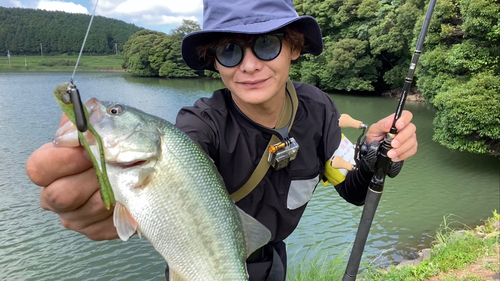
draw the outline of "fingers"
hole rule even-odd
[[[60,217],[62,225],[66,228],[83,234],[92,240],[106,240],[118,238],[112,217],[113,209],[107,211],[100,196],[98,181],[92,163],[84,154],[84,149],[80,147],[56,147],[51,143],[47,143],[34,152],[27,161],[26,170],[29,177],[35,184],[41,186],[40,203],[42,208],[57,213]],[[61,119],[61,125],[65,124],[68,119],[64,114]]]
[[[387,155],[394,162],[402,161],[415,154],[417,150],[418,144],[416,136],[416,126],[411,121],[413,117],[412,113],[406,110],[402,112],[400,117],[396,122],[397,133],[391,144],[392,148]],[[389,133],[394,121],[395,114],[393,114],[372,125],[367,133],[367,143],[371,143],[373,141],[381,141],[387,133]]]
[[[77,174],[91,168],[92,164],[83,154],[83,147],[67,148],[62,147],[58,148],[54,147],[52,143],[47,143],[34,152],[27,161],[26,166],[26,170],[29,177],[34,183],[40,186],[47,186],[57,179],[65,176]]]
[[[95,173],[95,169],[89,169],[84,172],[58,179],[46,187],[41,187],[41,204],[42,208],[52,211],[58,214],[61,220],[61,224],[66,228],[80,233],[93,240],[106,240],[118,238],[112,219],[113,209],[107,210],[101,199],[98,182]]]
[[[394,162],[401,161],[415,154],[417,150],[418,144],[416,136],[416,127],[411,121],[413,116],[411,112],[407,111],[403,111],[400,118],[396,122],[397,133],[390,145],[394,148],[388,152],[388,157],[390,157]]]
[[[406,126],[410,124],[413,117],[413,115],[410,111],[404,110],[403,111],[400,117],[396,122],[396,127],[398,130],[399,131],[406,127]],[[395,116],[393,115],[395,114],[391,115],[391,116]],[[393,118],[395,117],[391,117]],[[390,121],[392,122],[394,121]],[[392,123],[391,124],[392,127]]]
[[[94,193],[99,190],[99,186],[94,169],[89,169],[85,171],[74,175],[66,176],[55,181],[49,185],[41,188],[40,196],[41,198],[41,204],[42,208],[58,213],[75,210],[87,202]]]
[[[70,230],[76,231],[84,235],[93,240],[108,240],[117,238],[116,228],[114,226],[112,217],[113,209],[107,210],[102,202],[102,200],[98,190],[92,194],[92,195],[87,202],[77,209],[73,211],[59,213],[62,225],[66,228]]]
[[[113,223],[113,216],[111,215],[105,219],[92,224],[83,229],[77,231],[84,235],[88,238],[95,241],[110,240],[119,238],[118,234],[115,227]]]
[[[387,153],[388,157],[394,162],[402,161],[412,156],[417,152],[418,144],[415,131],[416,129],[415,125],[410,124],[398,133],[394,139],[391,144],[393,148]]]

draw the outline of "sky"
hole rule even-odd
[[[140,27],[167,33],[181,25],[183,19],[188,19],[197,21],[200,26],[202,25],[202,15],[203,7],[202,0],[98,0],[96,11],[96,15],[121,20],[128,23],[132,23]],[[0,0],[0,6],[5,7],[13,7],[39,9],[54,11],[62,11],[72,13],[82,13],[91,15],[97,0],[81,0],[65,1],[43,0]]]

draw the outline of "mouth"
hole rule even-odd
[[[108,163],[114,166],[118,167],[122,169],[128,169],[144,165],[149,161],[146,160],[135,160],[137,161],[127,162],[120,162]]]
[[[241,84],[248,87],[254,87],[259,86],[268,80],[267,77],[266,79],[252,80],[243,81],[239,82]]]

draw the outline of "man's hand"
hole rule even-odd
[[[392,148],[388,153],[388,157],[394,162],[402,161],[414,155],[417,151],[418,144],[416,136],[416,126],[411,121],[413,116],[411,112],[404,110],[396,123],[397,133],[391,144]],[[390,130],[394,119],[395,113],[371,125],[366,135],[367,137],[366,143],[370,144],[373,141],[381,141]]]
[[[113,224],[113,208],[106,210],[101,198],[97,178],[91,161],[86,158],[82,147],[67,148],[63,147],[56,147],[51,143],[47,143],[35,151],[26,162],[26,170],[29,177],[33,182],[41,187],[41,207],[58,214],[64,227],[81,233],[93,240],[106,240],[118,238],[117,232]],[[61,124],[66,122],[67,118],[63,117]]]

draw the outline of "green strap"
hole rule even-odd
[[[230,194],[231,199],[233,199],[236,203],[252,192],[255,187],[260,183],[270,166],[270,164],[267,159],[268,159],[269,152],[268,147],[279,142],[279,138],[273,135],[270,140],[261,158],[259,163],[254,171],[246,183],[234,193]],[[294,120],[298,105],[298,100],[296,92],[293,83],[288,79],[286,86],[290,94],[291,100],[286,98],[279,117],[276,124],[276,128],[282,128],[287,125],[291,115],[292,116],[291,123],[288,129],[290,132]],[[293,102],[293,109],[292,106],[292,100]]]

